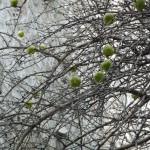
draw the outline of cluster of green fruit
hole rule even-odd
[[[27,49],[28,50],[26,50],[28,54],[34,54],[36,50],[35,46],[34,45],[30,45]],[[24,32],[25,31],[22,30],[18,31],[18,35],[19,37],[23,37],[24,36]],[[40,46],[40,50],[41,48],[42,50],[46,49],[46,46],[43,44],[41,44]]]
[[[114,53],[114,49],[110,44],[106,44],[103,48],[102,51],[103,54],[107,59],[110,55],[111,57]],[[104,60],[100,65],[101,69],[106,72],[109,70],[112,64],[112,61],[108,59],[106,60]]]
[[[100,66],[101,70],[103,70],[103,71],[99,71],[94,74],[93,77],[95,82],[97,83],[102,82],[105,78],[104,72],[107,72],[110,68],[112,65],[112,61],[108,59],[107,60],[104,60],[104,61],[100,63]],[[110,44],[106,44],[103,48],[102,51],[103,55],[107,57],[108,58],[108,57],[113,55],[114,53],[114,49]]]
[[[68,79],[70,80],[68,81],[70,86],[74,88],[79,87],[81,83],[81,78],[78,76],[72,76]],[[75,65],[71,65],[69,71],[73,73],[76,72],[77,68]]]
[[[36,47],[34,45],[30,45],[27,49],[28,50],[26,50],[28,54],[34,54],[36,50]],[[25,31],[22,30],[18,31],[18,35],[19,37],[23,37],[24,36],[24,32]],[[45,50],[46,48],[47,47],[43,44],[42,44],[38,47],[42,50]]]
[[[113,23],[115,21],[114,16],[112,13],[106,13],[103,17],[103,22],[105,25],[109,25]],[[137,10],[138,11],[142,11],[145,7],[145,0],[135,0],[134,5],[134,6]]]
[[[101,63],[100,64],[100,68],[104,71],[99,71],[95,73],[94,72],[93,78],[96,83],[102,82],[105,78],[105,73],[103,72],[107,72],[110,68],[112,65],[112,61],[108,59],[107,60],[105,60]],[[114,49],[110,44],[106,44],[103,48],[102,51],[103,55],[104,55],[108,58],[108,57],[113,55],[114,53]],[[80,86],[81,82],[81,81],[80,77],[76,76],[71,76],[69,79],[69,85],[72,87],[76,87]],[[71,66],[70,69],[71,72],[75,72],[76,71],[76,67],[75,66]]]
[[[36,50],[35,46],[34,45],[30,45],[27,49],[28,50],[26,50],[28,54],[34,54]],[[18,1],[19,0],[10,0],[10,5],[13,7],[17,7]],[[18,31],[17,35],[22,38],[23,36],[24,38],[24,31],[22,29]],[[46,49],[46,46],[43,44],[42,44],[38,47],[42,50]]]
[[[28,50],[26,50],[29,55],[30,53],[30,55],[35,53],[36,51],[36,47],[34,45],[30,45],[27,49]],[[39,46],[41,50],[45,50],[46,48],[47,47],[43,44],[42,44]]]

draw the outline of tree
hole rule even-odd
[[[109,0],[101,1],[97,0],[69,1],[42,1],[38,0],[28,1],[19,1],[15,7],[11,7],[10,3],[3,2],[0,9],[1,29],[0,34],[1,48],[1,53],[0,57],[4,70],[2,77],[2,91],[0,100],[1,120],[0,142],[3,149],[14,150],[55,149],[73,149],[80,150],[89,149],[93,150],[106,149],[118,150],[133,149],[145,149],[150,147],[150,130],[149,126],[150,122],[150,86],[149,82],[150,76],[149,72],[150,66],[150,55],[149,48],[150,40],[149,35],[150,31],[148,19],[149,19],[149,2],[145,2],[144,9],[137,11],[132,1],[119,1]],[[106,59],[112,60],[112,65],[104,74],[105,78],[102,82],[96,83],[93,78],[94,71],[101,71],[100,64]],[[114,49],[114,55],[106,58],[103,54],[102,50],[105,44],[110,44]],[[71,87],[68,83],[69,77],[76,76],[80,77],[81,82],[79,87]],[[104,24],[103,18],[106,13],[112,13],[115,19],[110,24]],[[24,32],[24,36],[19,38],[17,34],[20,30]],[[73,65],[77,71],[71,73],[70,69]],[[27,49],[30,47],[35,47],[30,54]],[[44,49],[39,48],[41,44],[45,45]],[[132,99],[134,94],[137,99]]]

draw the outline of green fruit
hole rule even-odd
[[[114,20],[114,15],[111,13],[106,13],[103,18],[103,23],[106,24],[112,24]]]
[[[18,35],[19,37],[23,37],[24,36],[24,32],[25,31],[22,30],[18,31]]]
[[[69,78],[69,85],[72,87],[76,87],[80,86],[81,82],[81,81],[80,77],[77,76],[73,76]]]
[[[76,67],[73,65],[72,65],[69,70],[71,72],[76,72]]]
[[[46,50],[46,46],[43,44],[41,44],[40,47],[40,49],[44,50],[45,48]]]
[[[112,61],[110,60],[104,60],[100,65],[101,69],[105,71],[108,71],[110,68],[112,64]]]
[[[96,83],[98,83],[104,80],[104,73],[99,71],[99,72],[94,73],[93,78]]]
[[[11,7],[17,7],[18,1],[19,0],[10,0],[10,3]]]
[[[36,50],[34,45],[32,45],[27,48],[27,53],[30,54],[34,54]]]
[[[131,96],[135,101],[138,97],[138,96],[134,94],[131,94]]]
[[[134,6],[138,11],[142,11],[145,7],[145,0],[137,0],[134,2]]]
[[[103,47],[102,52],[106,57],[111,56],[114,54],[114,48],[109,44],[107,44]]]
[[[32,107],[32,100],[27,100],[24,104],[24,105],[27,109],[31,109]]]

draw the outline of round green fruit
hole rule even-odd
[[[94,72],[93,78],[96,83],[98,83],[104,80],[104,73],[100,71],[95,73]]]
[[[145,7],[145,0],[137,0],[134,2],[134,6],[138,11],[142,11]]]
[[[43,44],[41,44],[40,47],[40,49],[44,50],[45,48],[46,50],[46,46]]]
[[[72,87],[79,87],[81,83],[81,81],[80,77],[76,76],[71,76],[69,79],[69,85]]]
[[[19,0],[10,0],[10,3],[11,7],[17,7],[18,1]]]
[[[110,60],[104,60],[100,65],[101,69],[105,71],[108,71],[110,68],[112,64],[112,61]]]
[[[18,35],[19,37],[23,37],[24,36],[24,32],[25,31],[22,30],[18,31]]]
[[[111,13],[106,13],[103,18],[103,23],[106,24],[112,24],[114,20],[114,15]]]
[[[114,48],[109,44],[107,44],[103,47],[102,52],[106,57],[112,56],[114,53]]]
[[[131,96],[135,101],[138,97],[138,96],[134,94],[131,94]]]
[[[25,108],[30,109],[31,109],[33,104],[32,105],[32,100],[27,100],[24,104]]]
[[[34,54],[36,50],[35,46],[33,45],[29,46],[27,49],[27,53],[30,54]]]

